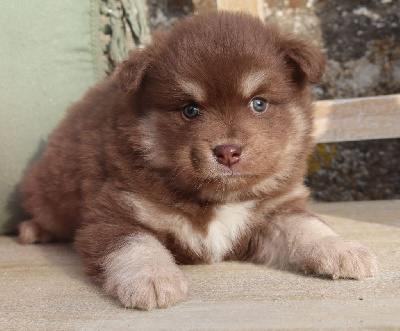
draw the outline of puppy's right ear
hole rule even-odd
[[[120,89],[126,93],[131,93],[136,91],[139,87],[144,77],[149,66],[149,61],[144,51],[139,50],[135,50],[130,54],[129,58],[124,61],[118,66],[116,74],[118,78]]]
[[[143,49],[142,50],[138,49],[131,51],[130,56],[118,66],[116,73],[118,78],[120,89],[126,93],[131,93],[136,91],[140,86],[152,61],[151,59],[154,58],[154,54],[162,54],[163,50],[163,46],[167,37],[168,33],[163,30],[157,30],[152,33],[152,42]]]

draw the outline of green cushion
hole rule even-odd
[[[71,0],[65,1],[43,0],[38,1],[24,0],[2,1],[0,16],[2,30],[0,34],[0,142],[0,233],[8,233],[15,230],[17,221],[22,217],[19,206],[18,185],[29,164],[33,163],[42,152],[46,140],[56,125],[64,115],[66,108],[74,101],[80,98],[88,87],[96,82],[99,58],[96,47],[98,30],[91,14],[97,12],[95,1],[85,0]]]

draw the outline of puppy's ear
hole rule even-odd
[[[302,80],[303,77],[309,82],[314,84],[318,83],[325,71],[326,58],[325,54],[321,52],[319,48],[311,44],[301,40],[295,40],[287,40],[284,46],[284,51],[287,61],[290,66],[294,67],[296,71],[293,77],[296,80]]]
[[[152,35],[152,43],[142,50],[135,50],[131,52],[129,58],[122,62],[117,69],[117,74],[121,90],[127,93],[131,92],[135,92],[139,87],[147,71],[150,66],[151,59],[151,55],[157,53],[162,53],[162,46],[167,37],[167,32],[160,30],[155,30]]]
[[[127,93],[134,92],[138,89],[146,73],[146,71],[149,66],[149,60],[144,53],[145,52],[140,50],[136,50],[131,52],[129,58],[124,61],[118,66],[116,74],[118,78],[119,85],[122,91]]]

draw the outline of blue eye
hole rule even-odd
[[[199,116],[200,114],[200,108],[197,104],[193,103],[184,107],[182,114],[188,119],[193,119]]]
[[[267,101],[264,100],[260,98],[256,98],[251,101],[251,107],[254,112],[259,114],[264,112],[266,109],[268,105]]]

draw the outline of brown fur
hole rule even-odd
[[[214,13],[185,19],[165,34],[160,33],[152,44],[142,50],[133,52],[114,75],[90,90],[81,101],[72,106],[65,119],[54,132],[44,156],[27,174],[22,190],[25,197],[24,207],[34,218],[20,225],[20,243],[74,239],[76,248],[84,258],[86,271],[102,284],[106,292],[119,298],[123,305],[145,309],[169,306],[184,299],[187,288],[186,281],[172,259],[179,263],[205,263],[224,260],[246,260],[287,269],[337,277],[361,278],[375,274],[377,269],[375,255],[363,247],[339,237],[315,216],[307,212],[308,191],[303,184],[307,157],[313,144],[312,133],[313,112],[308,83],[317,83],[324,71],[325,57],[314,45],[282,35],[275,27],[266,26],[256,19],[242,14]],[[220,144],[233,144],[242,150],[239,162],[229,166],[219,163],[212,151]],[[200,116],[189,120],[182,115],[183,108],[194,101],[200,106]],[[249,105],[255,97],[266,99],[268,105],[265,112],[257,115]]]

